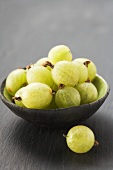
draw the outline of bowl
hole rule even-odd
[[[41,125],[50,126],[55,126],[60,127],[71,126],[79,123],[87,119],[93,115],[100,107],[103,104],[107,97],[109,93],[110,89],[108,84],[107,83],[101,76],[97,75],[93,81],[93,83],[96,87],[98,92],[98,99],[94,102],[87,104],[85,104],[78,106],[67,108],[63,108],[47,110],[41,109],[32,109],[20,107],[11,102],[11,100],[9,96],[7,94],[5,89],[5,85],[6,79],[2,82],[0,89],[0,95],[1,99],[6,106],[15,114],[20,117],[30,122],[35,122]]]

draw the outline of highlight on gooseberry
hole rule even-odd
[[[88,80],[88,71],[87,67],[81,62],[75,60],[77,59],[73,60],[73,62],[76,66],[78,69],[80,74],[79,75],[79,83],[82,83]]]
[[[98,97],[98,93],[96,87],[90,82],[86,82],[79,84],[76,86],[75,87],[78,91],[81,97],[81,104],[86,104],[96,101],[97,97]]]
[[[56,92],[55,96],[55,100],[56,104],[58,107],[59,108],[66,108],[75,106],[79,106],[80,104],[80,100],[81,100],[79,92],[73,87],[65,87],[60,89]]]
[[[66,60],[67,61],[71,61],[72,59],[72,54],[70,50],[67,46],[63,45],[59,45],[54,47],[49,51],[48,57],[50,61],[52,64],[56,64],[57,62]]]
[[[78,58],[73,61],[77,61],[81,62],[87,67],[88,71],[88,77],[91,82],[93,79],[94,79],[97,72],[97,70],[95,64],[90,60],[86,58]]]
[[[27,73],[27,78],[28,84],[35,82],[38,82],[46,84],[52,88],[54,86],[54,82],[52,78],[50,70],[49,71],[46,67],[40,66],[35,66],[31,68],[30,68]]]
[[[23,87],[21,88],[16,92],[14,97],[12,97],[13,100],[16,105],[21,107],[25,107],[23,103],[22,102],[22,97],[21,99],[22,90],[23,92],[26,87]]]
[[[52,89],[47,85],[42,83],[32,83],[28,85],[27,85],[23,91],[22,91],[21,95],[22,103],[26,106],[24,107],[35,109],[42,109],[48,106],[51,102],[53,97],[52,93]]]
[[[10,92],[10,95],[14,96],[17,91],[22,87],[26,86],[27,84],[26,74],[26,70],[22,69],[17,69],[13,71],[8,75],[8,76],[6,80],[6,88],[8,92],[9,94]]]
[[[68,132],[66,136],[64,135],[66,137],[66,141],[67,145],[71,151],[72,151],[79,154],[85,153],[91,150],[91,149],[94,145],[98,145],[99,143],[95,140],[95,136],[92,130],[89,128],[83,125],[77,125],[79,126],[75,126],[71,128]]]
[[[75,64],[69,61],[59,61],[61,62],[57,62],[51,72],[52,76],[52,77],[54,81],[57,85],[64,84],[66,86],[72,86],[74,87],[77,83],[78,85],[79,77],[79,71]]]

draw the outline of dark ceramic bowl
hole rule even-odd
[[[85,120],[92,116],[100,107],[103,104],[109,93],[109,86],[107,83],[101,76],[97,75],[96,74],[95,80],[94,78],[93,82],[96,87],[98,91],[98,97],[97,101],[93,102],[89,104],[85,104],[78,106],[68,108],[54,109],[49,110],[39,109],[33,109],[23,108],[18,106],[11,102],[10,98],[7,94],[5,90],[5,79],[2,83],[0,90],[1,94],[0,95],[2,100],[7,107],[14,113],[24,119],[30,122],[36,122],[42,125],[51,126],[63,126],[61,127],[70,126],[80,123],[80,122]]]

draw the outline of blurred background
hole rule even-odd
[[[111,0],[66,0],[59,0],[55,1],[51,0],[31,0],[0,0],[0,58],[4,64],[0,65],[2,72],[0,75],[2,79],[12,70],[18,67],[23,67],[31,63],[36,62],[39,58],[47,56],[49,51],[53,46],[61,44],[65,44],[69,47],[73,54],[73,58],[84,57],[88,58],[94,61],[97,67],[99,75],[100,74],[109,80],[108,74],[112,76],[109,67],[109,63],[113,58],[112,54],[113,36],[113,1]],[[100,62],[102,63],[100,68]],[[10,61],[14,61],[11,63]],[[8,66],[8,70],[6,69]]]

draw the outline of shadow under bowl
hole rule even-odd
[[[100,107],[104,102],[108,95],[110,90],[109,86],[107,83],[101,76],[97,75],[93,81],[93,83],[96,87],[98,92],[98,98],[96,101],[89,104],[85,104],[78,106],[67,108],[63,108],[47,110],[43,109],[32,109],[20,107],[11,102],[10,97],[5,90],[5,86],[6,78],[2,83],[0,89],[0,96],[4,104],[14,113],[18,116],[30,122],[36,122],[39,124],[47,126],[52,126],[62,127],[71,126],[75,124],[77,124],[87,119],[93,115]]]

